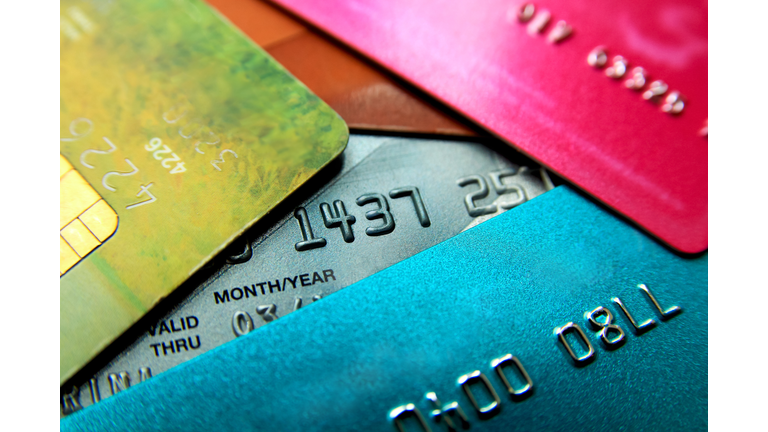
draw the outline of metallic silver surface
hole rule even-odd
[[[352,135],[336,175],[316,193],[282,218],[271,228],[228,258],[218,271],[88,381],[62,397],[62,414],[88,406],[121,390],[165,371],[300,308],[312,307],[313,302],[443,241],[476,224],[537,196],[551,188],[551,182],[542,169],[518,165],[478,143]],[[466,202],[479,207],[494,206],[494,213],[474,219]],[[456,180],[473,177],[474,183],[459,187]],[[404,408],[402,415],[417,415]],[[482,197],[476,193],[484,186],[485,192]]]

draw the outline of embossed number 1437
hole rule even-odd
[[[378,208],[365,212],[365,218],[369,220],[381,219],[381,225],[368,227],[364,230],[368,236],[378,236],[391,233],[395,228],[395,222],[390,210],[389,203],[384,195],[377,193],[366,193],[356,199],[356,204],[361,207],[370,204],[376,204]],[[319,205],[324,224],[328,229],[339,228],[345,242],[350,243],[354,241],[354,234],[351,227],[357,220],[354,216],[348,214],[344,203],[340,200],[334,200],[332,209],[328,203],[323,202]],[[294,211],[294,216],[298,221],[303,240],[295,244],[295,249],[300,252],[323,247],[327,244],[326,238],[315,238],[305,207],[299,207]],[[425,206],[418,188],[410,186],[393,189],[389,193],[389,198],[394,199],[410,197],[421,227],[429,227],[431,223]]]

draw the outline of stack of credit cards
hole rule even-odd
[[[349,130],[339,116],[276,62],[200,2],[112,2],[100,4],[73,0],[61,2],[61,173],[60,182],[61,216],[61,381],[68,378],[161,299],[335,157],[345,148]]]
[[[707,6],[693,0],[642,6],[558,2],[363,1],[243,0],[112,1],[61,0],[61,430],[440,430],[703,429],[707,427]]]

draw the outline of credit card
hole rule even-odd
[[[271,228],[250,242],[245,238],[239,248],[215,274],[197,288],[173,310],[149,328],[94,376],[62,390],[61,413],[67,414],[95,403],[184,362],[321,299],[339,290],[457,234],[467,228],[534,198],[552,187],[548,175],[518,155],[509,159],[481,144],[472,142],[356,135],[352,134],[337,171],[321,189],[293,208]]]
[[[707,322],[708,255],[683,259],[565,185],[368,278],[332,296],[87,409],[62,419],[61,430],[240,430],[429,431],[456,430],[500,431],[517,430],[707,430]]]
[[[206,0],[230,20],[336,111],[341,115],[350,128],[450,135],[473,136],[478,133],[463,119],[457,121],[457,116],[416,94],[372,66],[368,62],[287,14],[261,0]]]
[[[341,0],[274,0],[463,114],[563,176],[634,221],[677,250],[691,254],[707,249],[708,207],[707,172],[708,63],[707,2],[698,0],[635,2],[548,0],[533,2],[494,0],[475,2],[440,0],[411,1]]]
[[[349,132],[339,116],[270,57],[200,1],[116,1],[95,4],[87,1],[61,0],[60,141],[60,254],[60,378],[62,383],[210,259],[344,150]]]

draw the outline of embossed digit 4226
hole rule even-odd
[[[153,158],[157,160],[161,160],[161,165],[165,168],[170,168],[170,162],[177,162],[176,166],[168,172],[172,174],[182,173],[186,171],[184,164],[181,160],[168,146],[163,144],[161,139],[155,137],[150,140],[149,143],[144,146],[145,150],[152,153]],[[161,155],[170,153],[172,157],[165,158]]]

